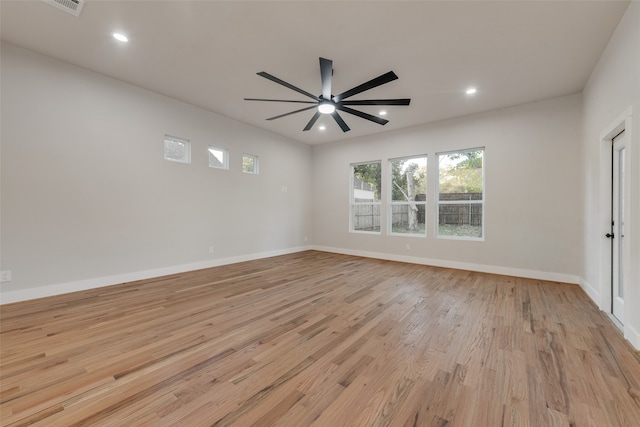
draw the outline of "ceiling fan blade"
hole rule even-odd
[[[308,131],[310,130],[321,115],[322,114],[318,111],[317,111],[307,124],[303,130],[304,131]]]
[[[316,105],[311,105],[313,106],[303,108],[298,110],[276,116],[265,119],[268,120],[272,120],[280,118],[287,116],[304,111],[314,108],[317,108]]]
[[[333,97],[333,101],[337,103],[342,100],[357,94],[387,83],[394,80],[398,79],[398,77],[392,70],[371,80]]]
[[[379,124],[384,126],[388,121],[388,120],[380,118],[376,116],[356,110],[340,105],[336,108],[347,113],[352,114]]]
[[[332,64],[331,60],[320,57],[319,59],[320,65],[321,76],[322,86],[322,98],[326,100],[331,100],[332,73],[333,74]]]
[[[338,113],[337,111],[333,111],[335,112],[331,113],[332,116],[337,123],[339,125],[343,132],[346,132],[350,130],[350,129],[346,123]]]
[[[290,100],[270,99],[250,98],[244,98],[244,100],[249,101],[258,101],[277,102],[281,102],[298,103],[313,104],[317,104],[317,102],[311,101]]]
[[[288,88],[318,101],[319,99],[318,97],[297,87],[278,78],[270,74],[263,71],[257,73],[258,75],[274,82],[284,86]]]
[[[339,102],[342,105],[379,105],[386,106],[405,105],[405,106],[410,104],[411,99],[379,99],[375,100],[347,100]]]

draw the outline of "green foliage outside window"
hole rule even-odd
[[[443,154],[439,156],[440,167],[439,170],[439,193],[483,193],[483,150],[477,150],[475,151],[462,152],[447,154]]]
[[[354,176],[364,182],[370,184],[373,188],[375,194],[374,199],[376,200],[380,200],[381,182],[381,162],[374,162],[370,163],[355,165],[353,166]]]

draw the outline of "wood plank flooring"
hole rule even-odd
[[[306,426],[640,426],[640,358],[578,286],[309,251],[295,254],[1,306],[0,418],[2,426]]]

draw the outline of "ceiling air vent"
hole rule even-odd
[[[86,0],[42,0],[44,2],[73,15],[77,17],[79,16],[85,1]]]

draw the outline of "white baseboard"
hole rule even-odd
[[[320,251],[387,260],[439,267],[450,268],[464,270],[534,279],[575,284],[579,284],[580,280],[579,276],[566,274],[522,269],[498,266],[460,262],[448,260],[435,259],[400,255],[365,251],[319,246],[313,246],[312,249]]]
[[[371,258],[448,268],[519,277],[566,283],[578,284],[593,301],[598,305],[600,300],[600,292],[579,276],[566,274],[505,267],[417,257],[321,246],[301,246],[285,249],[210,260],[150,270],[126,273],[52,285],[0,293],[0,305],[91,289],[122,283],[148,279],[173,274],[277,256],[300,252],[307,250],[313,250]],[[632,344],[635,349],[640,349],[640,333],[629,325],[624,325],[624,336]]]
[[[601,310],[603,308],[599,306],[601,300],[600,296],[600,292],[590,284],[584,279],[580,277],[579,280],[579,284],[580,286],[584,291]]]
[[[602,305],[600,292],[592,286],[584,279],[580,277],[580,282],[579,284],[585,292],[594,302],[599,309],[609,316],[611,320],[621,331],[625,339],[629,341],[632,346],[637,350],[640,350],[640,333],[634,329],[630,324],[623,324],[613,316],[609,309],[608,309]]]
[[[455,261],[424,258],[383,253],[329,247],[319,246],[312,246],[311,249],[321,251],[393,261],[465,270],[527,278],[565,283],[578,284],[595,304],[600,310],[600,292],[580,276],[566,274],[487,265],[459,262]],[[640,350],[640,333],[629,325],[624,325],[624,336],[636,350]]]
[[[231,264],[299,252],[312,249],[308,246],[290,248],[233,257],[222,258],[143,271],[133,272],[108,276],[93,278],[77,281],[5,292],[0,293],[0,305],[57,295],[102,287],[117,284],[158,277],[173,274]]]
[[[0,305],[91,289],[122,283],[148,279],[173,274],[253,260],[299,252],[312,249],[320,251],[336,253],[417,264],[513,276],[561,282],[582,284],[577,276],[556,273],[552,273],[460,262],[364,251],[318,246],[302,246],[286,249],[204,261],[155,269],[86,279],[78,281],[55,284],[0,293]]]
[[[637,351],[640,351],[640,332],[636,331],[631,325],[625,325],[624,328],[624,336],[631,344]]]

